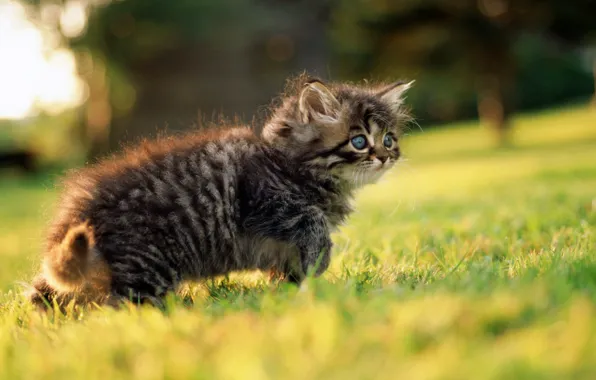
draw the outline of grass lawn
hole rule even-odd
[[[493,150],[489,133],[473,123],[406,136],[403,149],[409,158],[381,183],[367,188],[357,196],[357,211],[335,236],[334,258],[330,271],[321,278],[309,281],[306,291],[270,285],[259,274],[246,274],[189,286],[186,290],[194,299],[194,306],[188,306],[182,297],[172,297],[166,310],[139,308],[118,311],[100,310],[43,316],[32,311],[19,294],[22,281],[28,281],[35,268],[45,226],[56,197],[50,176],[36,179],[0,178],[0,379],[275,379],[596,379],[596,110],[578,107],[520,116],[515,121],[514,147]]]

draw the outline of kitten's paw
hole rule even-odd
[[[330,264],[330,253],[332,245],[330,240],[323,245],[322,249],[315,251],[316,253],[306,254],[302,262],[302,269],[306,275],[314,275],[314,277],[317,277],[324,273],[328,268]]]
[[[319,260],[318,265],[315,272],[315,277],[318,277],[322,275],[328,268],[330,264],[330,255],[328,251],[327,253],[322,255],[321,259]]]

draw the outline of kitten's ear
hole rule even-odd
[[[379,91],[375,94],[384,102],[389,105],[394,112],[398,112],[399,108],[403,105],[404,101],[404,94],[408,89],[412,87],[415,81],[413,80],[407,83],[400,81],[386,86]]]
[[[304,122],[308,122],[314,119],[325,120],[325,119],[329,121],[337,119],[340,111],[340,103],[328,88],[321,82],[314,80],[306,84],[300,94],[299,101],[299,108]]]

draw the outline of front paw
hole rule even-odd
[[[316,268],[315,273],[315,277],[318,277],[324,273],[328,268],[330,264],[330,251],[326,251],[328,252],[322,256],[319,263],[318,262],[318,266],[314,267]]]
[[[332,245],[331,241],[327,241],[323,244],[319,245],[316,250],[311,248],[308,254],[304,255],[302,262],[302,268],[305,274],[308,275],[314,271],[314,276],[317,277],[324,273],[328,268],[330,264],[330,253]]]

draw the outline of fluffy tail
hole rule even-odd
[[[90,265],[90,252],[94,244],[93,234],[90,228],[85,224],[81,224],[70,229],[61,243],[54,246],[46,255],[43,265],[44,276],[50,286],[60,292],[67,292],[72,291],[84,284]]]

